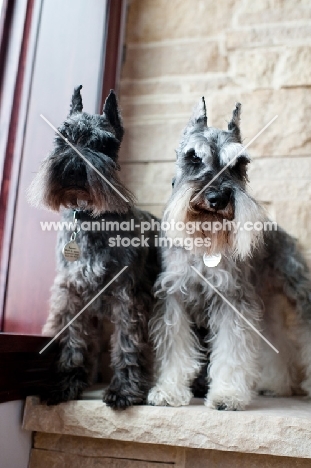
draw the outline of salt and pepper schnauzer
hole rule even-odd
[[[215,233],[203,229],[194,233],[192,238],[211,239],[210,247],[203,246],[190,251],[178,246],[163,248],[163,271],[157,281],[156,288],[159,299],[155,316],[151,321],[151,329],[156,348],[157,383],[148,394],[149,404],[178,406],[188,404],[191,398],[190,383],[200,370],[203,355],[192,327],[204,327],[209,330],[210,363],[208,369],[209,392],[206,397],[206,406],[220,410],[242,410],[249,403],[255,391],[263,394],[285,396],[301,391],[311,397],[311,286],[309,272],[295,240],[279,227],[270,231],[224,229]],[[265,222],[267,218],[259,204],[248,194],[246,186],[249,156],[241,144],[240,123],[240,104],[236,105],[227,131],[207,126],[205,103],[203,98],[185,129],[177,152],[176,173],[173,192],[164,212],[164,221],[186,222],[193,221],[236,221],[243,227],[245,222]],[[275,353],[223,298],[236,308],[248,321],[270,341],[279,352]],[[213,268],[206,266],[201,258],[203,253],[208,257],[221,253],[221,262]],[[172,228],[166,235],[172,239],[181,238],[181,232]],[[232,159],[231,163],[216,179],[212,180]],[[206,278],[206,283],[191,266]],[[222,294],[222,299],[211,286]]]
[[[109,247],[108,242],[111,232],[98,231],[96,226],[93,231],[80,231],[77,235],[77,242],[81,251],[81,257],[75,262],[68,262],[61,253],[64,245],[70,241],[71,231],[59,232],[57,248],[57,273],[52,290],[48,320],[44,328],[44,334],[54,336],[68,324],[88,302],[126,266],[128,267],[98,299],[94,302],[63,331],[57,340],[60,348],[60,353],[57,362],[57,373],[54,384],[48,391],[46,396],[48,403],[53,404],[78,398],[85,387],[91,382],[93,365],[100,347],[103,317],[110,317],[115,328],[112,338],[112,358],[113,376],[109,387],[104,396],[104,402],[114,408],[124,408],[131,405],[143,403],[152,384],[152,351],[148,337],[148,319],[153,307],[152,287],[158,272],[158,262],[155,247]],[[135,219],[135,230],[124,233],[128,238],[139,237],[140,221],[151,221],[151,215],[134,207],[132,194],[122,184],[118,176],[118,152],[124,132],[115,94],[112,90],[104,103],[103,115],[91,115],[82,111],[83,107],[79,86],[74,90],[70,113],[58,130],[96,168],[98,173],[68,145],[60,135],[56,134],[52,151],[44,161],[29,190],[29,198],[33,205],[46,207],[56,211],[64,207],[63,221],[71,221],[75,209],[80,221],[96,221],[102,218],[107,221],[119,223]],[[148,232],[149,240],[154,236],[155,232]]]

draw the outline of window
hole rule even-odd
[[[84,109],[89,112],[100,112],[105,98],[111,88],[116,88],[122,52],[121,46],[126,4],[124,0],[3,0],[0,24],[0,129],[0,172],[1,176],[0,213],[0,246],[1,264],[0,287],[1,331],[6,333],[39,335],[47,315],[49,292],[55,273],[55,253],[56,232],[41,231],[40,221],[57,220],[59,215],[30,207],[26,199],[26,191],[41,161],[51,148],[54,135],[52,130],[39,116],[44,114],[56,127],[62,122],[69,111],[70,99],[74,87],[82,83]]]

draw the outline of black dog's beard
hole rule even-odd
[[[108,158],[105,165],[101,165],[98,161],[94,161],[94,156],[89,160],[103,176],[102,178],[89,164],[83,162],[79,164],[78,168],[72,164],[72,173],[70,173],[67,162],[66,168],[69,175],[68,177],[64,171],[61,153],[59,156],[60,161],[58,165],[54,158],[48,158],[42,164],[38,173],[32,183],[28,191],[28,198],[31,204],[37,207],[43,207],[48,208],[54,211],[59,211],[61,207],[74,208],[85,208],[95,216],[105,212],[126,213],[133,204],[134,197],[130,191],[126,189],[117,177],[116,168],[116,164]],[[74,164],[79,156],[74,154],[72,157]]]

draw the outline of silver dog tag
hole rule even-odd
[[[77,244],[74,240],[72,240],[66,244],[63,248],[62,252],[64,257],[67,261],[73,262],[79,259],[80,255],[80,250]]]
[[[211,267],[216,267],[220,262],[222,257],[220,253],[213,255],[209,255],[206,253],[204,253],[203,257],[203,261],[206,266]]]

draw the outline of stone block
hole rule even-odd
[[[292,202],[299,202],[306,205],[311,199],[311,157],[301,157],[291,158],[287,157],[279,158],[268,157],[266,158],[259,158],[255,159],[250,163],[248,173],[250,182],[250,186],[255,197],[264,201],[281,202],[288,204]]]
[[[179,119],[184,118],[185,126],[190,116],[191,110],[194,105],[194,100],[197,100],[195,96],[187,94],[182,96],[176,95],[171,96],[163,95],[138,96],[127,98],[121,98],[121,109],[124,120],[137,121],[144,122],[146,119],[151,120],[152,118],[166,120],[170,120],[175,118]]]
[[[291,45],[294,43],[303,45],[311,40],[311,33],[310,22],[304,22],[302,25],[300,21],[298,24],[288,25],[289,24],[281,25],[274,25],[263,27],[241,28],[229,30],[226,33],[226,45],[229,50],[240,48],[246,48],[262,46]]]
[[[238,49],[234,51],[229,55],[232,68],[230,68],[235,80],[235,83],[243,89],[252,89],[269,88],[278,89],[284,87],[289,87],[310,86],[311,82],[311,75],[309,71],[311,67],[311,46],[302,46],[296,47],[294,44],[277,50],[267,47],[251,49]]]
[[[163,463],[174,463],[180,459],[180,449],[176,447],[172,447],[163,445],[149,444],[143,444],[132,442],[123,442],[115,440],[95,439],[94,438],[69,436],[58,434],[47,434],[39,432],[35,434],[34,443],[34,448],[51,451],[63,452],[67,454],[71,454],[83,457],[110,458],[128,459],[144,461],[155,461]]]
[[[192,40],[160,44],[139,46],[128,44],[127,46],[126,59],[122,71],[122,78],[139,79],[143,79],[166,76],[191,75],[199,73],[216,72],[226,71],[228,66],[227,58],[222,51],[218,42],[210,40]]]
[[[207,449],[234,452],[263,454],[311,459],[311,403],[301,397],[279,398],[256,397],[244,412],[221,412],[205,408],[202,400],[194,399],[192,405],[185,407],[161,407],[139,406],[131,408],[123,412],[116,412],[107,407],[100,401],[73,401],[55,406],[42,405],[37,397],[28,397],[25,405],[23,428],[27,430],[86,437],[153,444],[161,444],[178,447]],[[41,466],[54,466],[46,463]]]
[[[130,5],[127,30],[127,42],[142,43],[183,38],[195,38],[218,35],[220,30],[228,27],[231,23],[234,13],[240,9],[240,3],[233,0],[219,0],[216,2],[208,2],[204,0],[185,0],[133,0]]]
[[[141,209],[147,211],[148,211],[155,216],[161,219],[163,214],[164,208],[165,205],[163,204],[158,204],[160,205],[154,204],[151,205],[138,203],[137,206]]]
[[[176,157],[175,150],[178,144],[181,133],[187,122],[189,117],[184,116],[182,119],[169,119],[165,121],[158,119],[147,120],[144,122],[125,122],[126,131],[120,152],[120,161],[122,169],[122,173],[127,170],[124,164],[134,161],[171,161],[175,161]]]
[[[282,457],[263,455],[246,454],[233,452],[224,452],[217,450],[186,449],[186,453],[185,468],[264,468],[308,468],[310,465],[310,461],[302,459],[295,459],[288,457]]]
[[[103,458],[79,456],[71,454],[59,452],[36,449],[32,449],[29,464],[29,468],[40,468],[44,467],[55,468],[127,468],[173,468],[175,464],[133,460],[129,460],[103,457]]]
[[[205,94],[208,111],[208,124],[214,126],[225,129],[236,101],[240,101],[242,105],[241,130],[246,145],[275,115],[279,116],[264,133],[250,145],[249,150],[252,157],[279,156],[299,156],[311,154],[311,110],[310,93],[308,88],[290,89],[270,90],[264,89],[252,91],[236,91],[227,89],[226,93],[218,90]],[[139,118],[139,110],[146,106],[153,112],[157,112],[157,106],[155,102],[147,104],[132,104],[131,115],[125,121],[126,132],[121,150],[121,160],[128,161],[152,161],[175,160],[174,150],[178,145],[182,131],[188,121],[193,107],[200,98],[200,93],[185,97],[179,105],[174,99],[171,103],[162,103],[162,110],[169,112],[170,108],[181,109],[180,115],[167,115],[165,120],[159,115],[146,115]]]
[[[137,199],[138,203],[162,205],[167,202],[171,194],[172,187],[171,183],[175,170],[175,163],[164,163],[130,164],[126,165],[126,169],[123,174],[122,178],[127,187],[133,192]]]
[[[278,87],[286,87],[311,86],[311,44],[310,46],[292,47],[288,47],[284,52],[278,69],[278,73],[275,79],[275,85]],[[310,30],[311,28],[311,21],[310,23]],[[311,5],[310,10],[311,12]]]
[[[297,88],[295,89],[265,90],[256,90],[252,92],[233,92],[223,93],[215,91],[206,99],[210,101],[211,114],[208,119],[211,125],[222,128],[226,128],[226,123],[229,119],[236,100],[242,103],[241,130],[245,145],[277,114],[278,118],[249,147],[250,156],[302,156],[311,154],[311,116],[310,91],[306,88]]]
[[[250,89],[273,88],[274,84],[274,79],[280,55],[280,51],[272,50],[266,47],[265,48],[255,49],[242,49],[235,50],[229,55],[231,64],[231,72],[233,75],[237,86],[244,90]]]
[[[310,0],[262,0],[259,2],[245,2],[238,14],[238,24],[242,26],[253,24],[255,25],[267,23],[288,22],[299,20],[304,20],[311,17]]]
[[[218,72],[216,73],[212,73],[198,74],[194,76],[180,75],[172,76],[168,76],[160,78],[153,78],[137,80],[133,80],[129,78],[121,80],[120,86],[121,106],[124,97],[131,97],[133,101],[138,96],[144,95],[158,97],[164,96],[169,97],[175,96],[182,97],[190,94],[199,95],[206,94],[212,90],[232,88],[236,87],[235,79],[227,74]],[[172,111],[175,110],[173,106]]]

